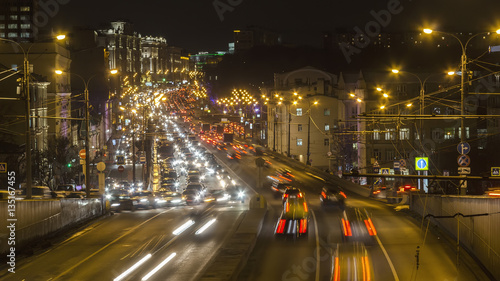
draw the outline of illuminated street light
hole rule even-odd
[[[90,157],[91,157],[89,145],[90,141],[90,128],[89,105],[89,93],[88,89],[90,81],[97,75],[97,73],[91,76],[89,79],[85,80],[81,75],[74,73],[70,72],[66,72],[66,73],[75,75],[81,79],[84,84],[85,111],[86,130],[85,149],[86,156],[85,163],[85,176],[86,194],[87,198],[90,197]],[[56,75],[60,75],[65,72],[61,70],[55,70]]]

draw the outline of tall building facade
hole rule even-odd
[[[37,29],[34,23],[36,13],[38,10],[38,0],[4,0],[0,6],[0,38],[8,39],[20,42],[34,42],[37,34]]]
[[[142,72],[144,76],[144,83],[153,85],[164,84],[167,82],[167,78],[169,70],[168,65],[169,62],[168,57],[167,43],[166,39],[162,37],[158,37],[146,36],[141,39],[142,63]]]
[[[142,58],[141,51],[141,35],[134,31],[132,23],[121,21],[110,22],[110,26],[106,29],[102,29],[98,31],[98,45],[104,47],[108,53],[109,69],[117,69],[122,82],[123,87],[132,87],[141,85]]]

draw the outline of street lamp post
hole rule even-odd
[[[26,119],[25,129],[26,129],[25,137],[26,145],[25,143],[26,149],[26,199],[31,199],[32,195],[32,174],[31,137],[31,104],[29,89],[30,82],[29,81],[30,75],[29,62],[28,57],[29,51],[33,45],[30,46],[27,51],[17,42],[9,39],[1,38],[0,37],[0,41],[3,41],[15,44],[18,47],[22,50],[23,54],[23,84],[22,82],[23,95],[25,99]]]
[[[461,119],[460,138],[462,144],[466,140],[465,133],[465,105],[464,101],[465,97],[465,77],[467,74],[467,57],[466,53],[467,47],[471,40],[477,36],[492,33],[490,32],[483,32],[472,35],[464,44],[461,39],[454,34],[440,31],[435,31],[427,28],[423,30],[425,34],[430,34],[434,32],[445,34],[450,36],[456,39],[459,43],[462,51],[461,60],[461,100],[460,104],[461,112]],[[465,179],[460,186],[460,190],[459,195],[465,195],[466,193],[467,186],[467,182]],[[496,34],[500,34],[500,29],[496,30]]]
[[[87,81],[80,75],[75,73],[67,72],[66,73],[72,74],[80,78],[84,84],[85,111],[86,130],[85,147],[85,155],[86,153],[85,162],[85,174],[86,196],[87,198],[90,197],[90,151],[89,145],[90,141],[90,128],[89,105],[89,92],[88,87],[90,82],[97,74],[92,75]],[[56,70],[55,73],[60,75],[65,72],[61,70]],[[112,69],[109,74],[115,74],[118,72]]]
[[[308,118],[308,130],[307,147],[307,152],[306,161],[306,165],[311,165],[310,160],[310,136],[311,118],[311,103],[309,99]],[[319,103],[316,101],[312,104],[316,105]]]

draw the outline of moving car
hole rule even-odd
[[[343,240],[346,242],[360,242],[366,245],[371,245],[375,243],[375,239],[377,232],[375,227],[368,212],[364,209],[348,207],[344,209],[344,210],[340,219]]]
[[[282,197],[286,190],[289,188],[294,187],[288,181],[278,180],[280,179],[273,177],[269,177],[272,179],[271,188],[274,192],[274,197],[277,198]]]
[[[155,196],[151,191],[147,191],[143,190],[139,191],[132,194],[132,199],[135,203],[135,207],[138,208],[148,209],[151,208],[156,208],[157,204]]]
[[[319,198],[321,202],[321,206],[337,206],[341,208],[344,208],[345,204],[346,195],[340,187],[331,185],[327,185],[323,187]]]
[[[175,206],[182,205],[184,201],[183,202],[183,197],[181,193],[177,192],[169,191],[165,192],[163,192],[156,198],[158,198],[157,202],[162,203],[163,203],[167,206]],[[165,202],[160,202],[163,201]]]
[[[330,280],[336,281],[345,280],[373,280],[374,273],[372,263],[365,246],[359,242],[352,243],[346,243],[338,244],[334,252],[332,259],[332,276]]]
[[[308,232],[309,215],[307,202],[306,202],[304,197],[296,198],[287,198],[284,204],[284,209],[276,225],[275,230],[275,235],[282,236],[292,236],[295,238],[303,236],[307,236]]]
[[[284,204],[288,198],[292,199],[296,198],[300,198],[304,197],[304,194],[299,188],[291,186],[287,186],[287,187],[284,192],[282,197],[283,201]]]
[[[58,185],[54,191],[56,194],[58,198],[65,198],[72,193],[82,192],[80,193],[85,196],[85,192],[81,191],[78,191],[75,184],[61,184],[63,185]]]
[[[182,197],[185,203],[189,205],[190,204],[200,204],[202,201],[202,197],[200,193],[195,189],[187,189],[182,193]]]
[[[129,194],[120,190],[113,190],[106,195],[106,199],[110,202],[110,207],[111,211],[121,212],[122,210],[126,210],[135,211],[135,205]]]

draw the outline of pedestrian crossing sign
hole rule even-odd
[[[0,173],[7,173],[7,163],[0,163]]]

